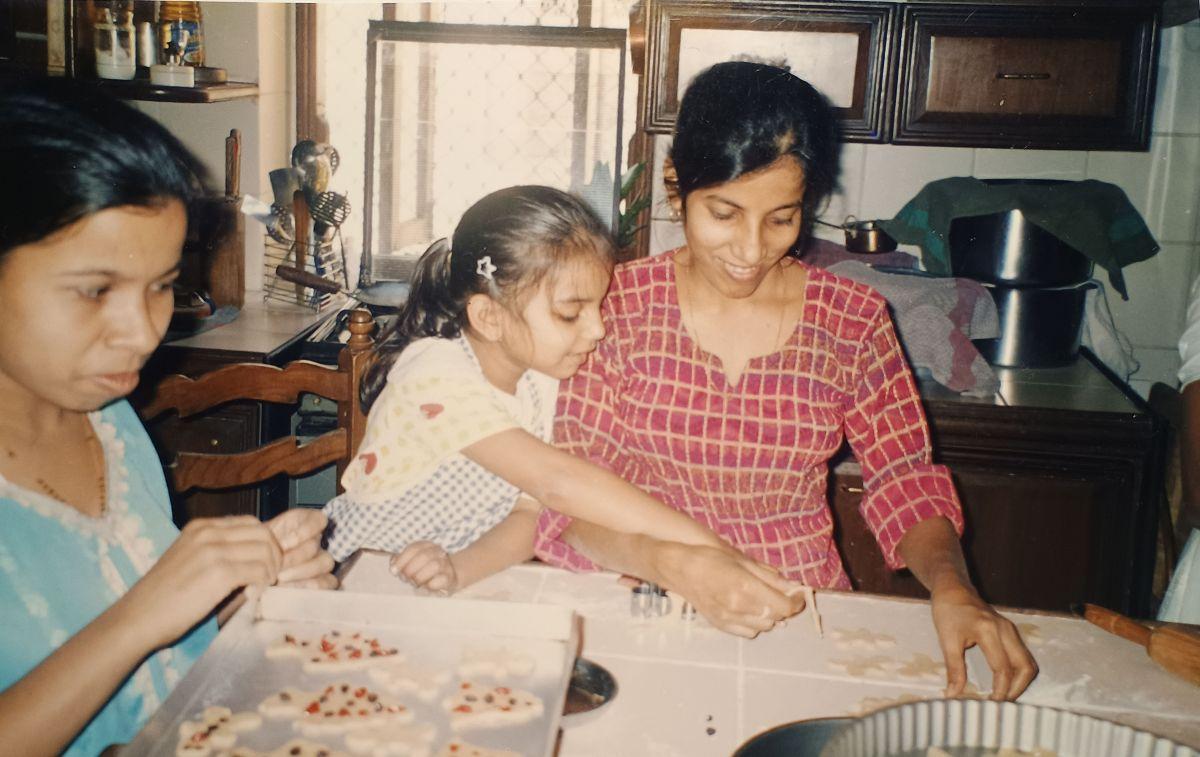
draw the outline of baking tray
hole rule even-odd
[[[335,682],[356,683],[394,698],[414,711],[416,722],[432,723],[438,729],[430,751],[435,752],[453,737],[487,748],[512,750],[530,757],[552,756],[569,679],[579,647],[579,619],[571,609],[547,605],[279,588],[268,588],[257,602],[247,602],[222,629],[215,641],[133,741],[122,752],[122,757],[175,754],[182,722],[197,719],[206,706],[221,705],[235,712],[256,711],[260,702],[287,687],[313,691]],[[315,636],[333,630],[366,632],[387,646],[395,646],[421,668],[451,671],[451,677],[431,704],[412,696],[392,695],[375,682],[366,670],[306,673],[297,659],[267,659],[265,649],[288,633]],[[441,703],[460,679],[455,670],[464,650],[504,647],[532,658],[535,667],[527,677],[481,678],[528,691],[543,699],[543,714],[537,719],[520,725],[452,731]],[[288,719],[263,718],[262,728],[240,734],[236,746],[266,751],[303,736]],[[337,750],[349,752],[342,733],[313,739]]]

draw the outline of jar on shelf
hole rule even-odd
[[[180,50],[180,64],[198,66],[205,66],[205,51],[202,16],[199,2],[170,0],[159,1],[157,24],[159,33],[160,49],[164,49],[173,41]]]
[[[93,41],[97,76],[106,79],[133,79],[136,72],[135,45],[132,9],[132,3],[111,3],[97,8],[97,13],[93,25]]]

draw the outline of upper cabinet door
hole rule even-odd
[[[1153,99],[1158,17],[1154,7],[998,7],[925,5],[905,5],[893,143],[1031,148],[1144,150],[1148,146]]]
[[[880,142],[887,138],[890,112],[888,102],[892,78],[897,6],[887,3],[853,2],[796,2],[789,0],[757,0],[742,2],[716,2],[709,0],[646,0],[646,88],[640,123],[649,132],[669,133],[673,127],[682,95],[692,77],[712,64],[729,60],[748,59],[785,66],[825,94],[839,113],[845,141]]]

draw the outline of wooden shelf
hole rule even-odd
[[[122,99],[160,102],[205,103],[219,102],[254,97],[258,95],[258,85],[254,83],[229,81],[224,83],[200,84],[193,87],[171,87],[155,85],[146,80],[123,80],[97,79],[96,81],[102,89]]]

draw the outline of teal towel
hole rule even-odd
[[[1047,184],[1017,182],[992,185],[971,177],[952,177],[930,182],[891,219],[880,221],[882,228],[899,242],[918,245],[921,249],[923,265],[929,272],[940,275],[952,275],[948,242],[951,221],[957,218],[1020,210],[1029,221],[1089,258],[1106,270],[1113,288],[1128,299],[1121,267],[1150,258],[1160,249],[1158,244],[1122,189],[1109,183],[1093,180]]]

